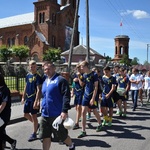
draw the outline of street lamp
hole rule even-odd
[[[150,45],[150,44],[147,44],[147,64],[148,62],[148,52]]]

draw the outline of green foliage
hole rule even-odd
[[[126,64],[128,67],[130,64],[130,63],[128,55],[124,54],[122,58],[122,60],[120,60],[121,65],[122,64]]]
[[[20,61],[20,63],[23,58],[27,58],[29,55],[29,47],[28,47],[24,45],[21,45],[17,46],[13,46],[12,49],[15,56],[19,58]]]
[[[106,56],[105,59],[106,59],[106,63],[112,60],[113,59],[109,56]]]
[[[61,50],[53,48],[50,48],[47,50],[46,51],[43,55],[43,60],[46,61],[57,62],[55,61],[60,60],[60,58]]]
[[[0,56],[1,60],[6,62],[12,55],[12,50],[8,48],[4,45],[3,44],[0,48]]]
[[[138,65],[139,63],[139,59],[136,57],[134,57],[131,62],[131,65]]]

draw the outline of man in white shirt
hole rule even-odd
[[[139,72],[138,69],[133,68],[132,70],[132,74],[129,79],[131,83],[131,84],[130,88],[132,97],[133,105],[133,110],[134,112],[137,106],[137,102],[139,90],[139,86],[140,80],[141,82],[140,76],[138,72]]]

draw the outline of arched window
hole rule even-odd
[[[44,13],[39,13],[39,23],[44,23],[45,21],[45,13],[43,12]]]
[[[7,44],[10,48],[11,44],[11,41],[9,37],[7,40]]]
[[[27,43],[29,39],[26,35],[24,38],[24,45],[27,45]]]
[[[15,45],[15,38],[13,36],[12,41],[11,45],[12,44],[11,46]]]
[[[124,47],[120,46],[120,53],[122,56],[123,52],[123,48]]]

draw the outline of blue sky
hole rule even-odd
[[[115,36],[122,34],[124,35],[128,35],[130,39],[129,46],[129,56],[132,60],[136,56],[142,64],[147,58],[147,43],[150,46],[150,11],[149,7],[150,5],[150,1],[146,0],[108,0],[89,0],[90,22],[90,47],[94,49],[103,55],[108,55],[113,58],[114,54],[115,45],[114,40]],[[20,14],[22,14],[34,11],[34,7],[33,2],[35,2],[38,0],[1,0],[0,11],[0,18],[3,18]],[[80,0],[79,16],[80,16],[79,22],[80,40],[80,44],[86,45],[86,21],[85,14],[86,16],[85,9],[86,11],[85,4],[86,0]],[[150,48],[149,46],[149,63],[150,61]],[[123,24],[124,25],[120,26],[121,19]]]

